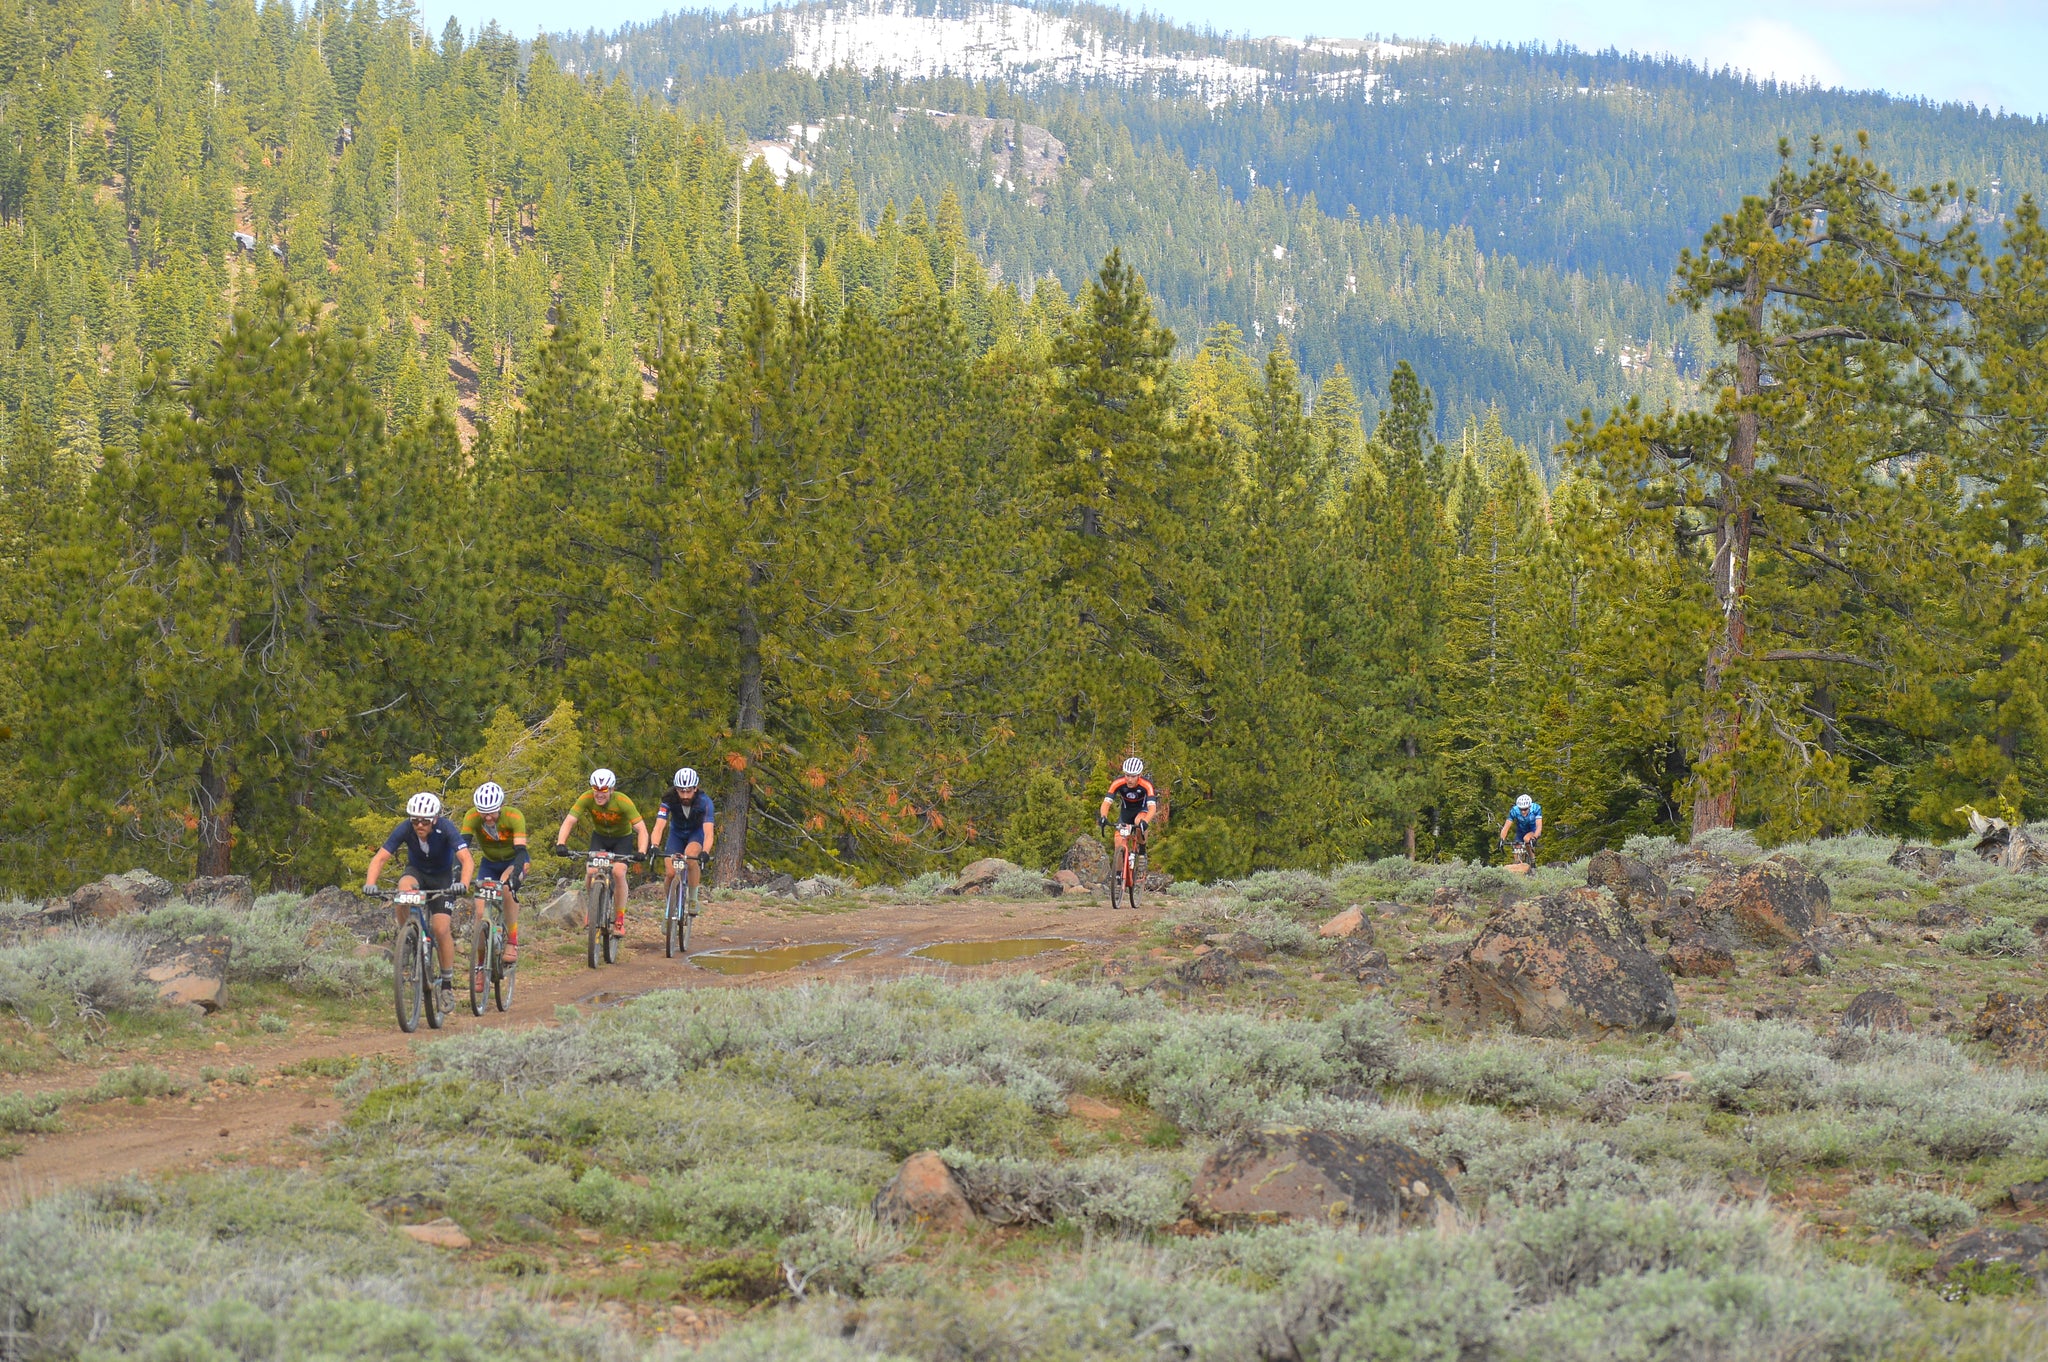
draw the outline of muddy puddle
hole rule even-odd
[[[911,958],[932,960],[952,965],[972,966],[1011,961],[1062,949],[1079,944],[1071,938],[1024,938],[989,941],[964,941],[936,943],[910,952]]]
[[[691,963],[722,974],[737,975],[785,971],[814,963],[858,959],[873,953],[873,949],[842,942],[824,942],[765,948],[738,948],[698,953],[690,957]]]

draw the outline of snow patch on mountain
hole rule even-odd
[[[913,79],[952,77],[973,81],[1002,80],[1026,89],[1074,83],[1156,84],[1202,96],[1213,106],[1300,88],[1363,90],[1373,86],[1378,74],[1363,67],[1308,73],[1298,80],[1266,68],[1221,57],[1143,51],[1111,41],[1103,32],[1076,18],[1015,4],[973,5],[942,13],[920,13],[910,0],[853,0],[843,5],[777,9],[738,22],[742,29],[787,33],[792,46],[789,65],[816,75],[835,68],[853,68],[868,76],[886,70]],[[1391,60],[1409,51],[1395,44],[1316,40],[1309,50],[1368,60]]]

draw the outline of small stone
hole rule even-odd
[[[1841,1024],[1842,1030],[1893,1031],[1909,1031],[1910,1023],[1906,1003],[1897,994],[1881,989],[1869,989],[1854,998],[1845,1011]]]
[[[2048,1202],[2048,1179],[2013,1184],[2008,1190],[2009,1197],[2016,1206],[2023,1207],[2037,1206]]]
[[[954,1230],[970,1226],[977,1218],[954,1174],[937,1152],[928,1150],[909,1155],[897,1173],[877,1194],[872,1208],[876,1218],[893,1224],[916,1225],[938,1230]]]
[[[1830,971],[1831,963],[1828,957],[1806,942],[1789,949],[1776,964],[1776,972],[1783,977],[1812,976],[1824,976]]]
[[[401,1232],[419,1243],[446,1249],[465,1249],[471,1247],[472,1241],[453,1219],[444,1217],[424,1224],[404,1225],[400,1227]]]
[[[1915,925],[1928,928],[1958,928],[1966,926],[1970,920],[1967,912],[1958,905],[1938,902],[1920,909],[1915,915]]]
[[[1070,1114],[1090,1121],[1105,1121],[1117,1119],[1122,1115],[1121,1109],[1084,1094],[1072,1094],[1067,1099],[1067,1106]]]
[[[1082,883],[1080,876],[1074,871],[1069,869],[1061,869],[1055,873],[1054,880],[1060,887],[1063,893],[1073,891],[1085,891],[1085,887]]]
[[[1364,930],[1370,935],[1362,910],[1354,904],[1325,922],[1318,928],[1319,936],[1328,939],[1340,939],[1349,938]]]

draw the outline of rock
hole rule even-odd
[[[1243,931],[1229,934],[1216,934],[1206,938],[1208,944],[1217,950],[1224,951],[1243,962],[1259,962],[1267,959],[1267,950],[1257,939]]]
[[[1810,943],[1802,943],[1793,947],[1782,955],[1776,965],[1776,971],[1781,977],[1814,976],[1824,976],[1830,971],[1832,963],[1828,956],[1817,949]]]
[[[1373,938],[1373,932],[1360,907],[1352,905],[1320,925],[1318,932],[1320,937],[1328,939],[1345,939],[1361,935],[1369,943]]]
[[[2048,1203],[2048,1179],[2013,1184],[2008,1190],[2008,1196],[2016,1207],[2029,1207]]]
[[[1966,1265],[1973,1264],[1980,1269],[2001,1264],[2013,1264],[2033,1279],[2038,1288],[2048,1284],[2048,1230],[2032,1224],[2012,1227],[1981,1227],[1960,1235],[1947,1243],[1931,1272],[1938,1279],[1945,1279]]]
[[[1668,883],[1647,862],[1609,850],[1601,850],[1593,856],[1588,864],[1587,883],[1589,887],[1607,889],[1621,906],[1642,922],[1664,916],[1670,894]]]
[[[937,1152],[928,1150],[909,1155],[895,1176],[878,1192],[872,1207],[877,1220],[900,1225],[911,1225],[938,1230],[953,1230],[971,1226],[976,1217],[957,1179]]]
[[[244,913],[253,907],[255,899],[253,884],[247,876],[229,875],[196,878],[186,883],[178,892],[178,897],[191,904],[218,907]]]
[[[160,940],[144,953],[139,978],[156,985],[160,1001],[167,1005],[195,1005],[209,1013],[220,1008],[233,943],[228,936],[200,936],[181,940]]]
[[[1955,856],[1954,851],[1927,846],[1911,846],[1902,842],[1887,859],[1890,866],[1935,879],[1953,863]]]
[[[1992,1041],[2006,1059],[2033,1064],[2048,1064],[2048,1006],[2015,993],[1992,990],[1969,1026],[1972,1038]]]
[[[1058,866],[1058,870],[1073,872],[1084,885],[1106,885],[1109,860],[1108,852],[1100,840],[1093,836],[1084,834],[1076,838],[1063,855]]]
[[[368,1203],[366,1208],[396,1223],[422,1223],[430,1217],[438,1217],[444,1209],[444,1202],[439,1198],[423,1194],[403,1194],[379,1198]]]
[[[1797,1021],[1799,1014],[1796,1002],[1781,1001],[1761,1004],[1753,1009],[1753,1018],[1758,1021]]]
[[[559,890],[536,908],[522,907],[521,922],[535,918],[542,921],[581,930],[583,926],[583,899],[580,887],[572,887]],[[529,901],[522,899],[523,906]]]
[[[1147,869],[1140,876],[1139,881],[1142,891],[1148,894],[1156,894],[1163,893],[1175,883],[1174,877],[1164,872]]]
[[[137,869],[104,878],[76,889],[60,903],[72,921],[108,920],[137,913],[148,913],[169,901],[174,889],[168,881],[146,870]]]
[[[368,940],[392,929],[392,913],[389,905],[370,900],[339,886],[328,886],[317,891],[306,900],[302,910],[314,924],[339,924],[359,938]]]
[[[1830,920],[1831,898],[1825,882],[1790,857],[1781,855],[1751,865],[1735,875],[1718,879],[1698,896],[1696,906],[1702,922],[1709,931],[1725,931],[1740,945],[1759,947],[1795,946]]]
[[[1479,916],[1478,901],[1464,891],[1445,885],[1434,892],[1429,907],[1429,919],[1433,927],[1442,931],[1459,930],[1467,926]]]
[[[1411,1149],[1389,1141],[1372,1141],[1344,1133],[1275,1127],[1256,1132],[1216,1151],[1203,1163],[1190,1192],[1190,1207],[1198,1221],[1230,1227],[1296,1220],[1316,1223],[1409,1228],[1455,1223],[1457,1198],[1443,1171]]]
[[[821,875],[794,882],[794,896],[800,901],[846,894],[851,892],[855,887],[852,882],[836,876]]]
[[[1336,952],[1335,967],[1342,974],[1369,988],[1387,987],[1395,983],[1386,952],[1372,946],[1368,939],[1352,938],[1343,942]]]
[[[446,1249],[465,1249],[471,1247],[472,1242],[455,1221],[449,1218],[444,1217],[422,1224],[402,1225],[399,1231],[419,1243]]]
[[[1945,928],[1959,928],[1967,926],[1971,916],[1960,906],[1947,903],[1935,903],[1919,910],[1915,917],[1915,924],[1922,927]]]
[[[1907,1031],[1911,1029],[1907,1006],[1899,995],[1883,989],[1868,989],[1849,1002],[1840,1024],[1842,1030],[1891,1031]]]
[[[2048,846],[2037,840],[2024,829],[2015,829],[2001,819],[1987,818],[1971,810],[1970,817],[1972,831],[1980,838],[1971,849],[1982,859],[1995,862],[2003,868],[2016,873],[2036,871],[2048,867]]]
[[[1225,988],[1245,977],[1244,963],[1226,951],[1210,951],[1182,964],[1175,971],[1176,976],[1185,984],[1215,989]]]
[[[1504,906],[1489,917],[1474,940],[1447,966],[1437,985],[1437,1004],[1447,1020],[1480,1030],[1504,1020],[1526,1034],[1596,1038],[1617,1034],[1668,1030],[1677,1019],[1677,1000],[1669,979],[1648,949],[1639,923],[1606,893],[1584,887]]]
[[[796,880],[788,873],[743,866],[732,878],[731,888],[753,891],[760,894],[794,898],[796,894]]]
[[[1073,891],[1087,892],[1087,887],[1082,881],[1080,876],[1076,871],[1062,868],[1055,873],[1054,881],[1059,887],[1062,893]]]
[[[1660,957],[1660,964],[1674,976],[1685,978],[1728,977],[1736,973],[1736,962],[1733,953],[1709,940],[1678,941]]]
[[[989,857],[972,862],[958,873],[953,888],[956,893],[964,895],[973,895],[987,893],[1005,873],[1016,871],[1021,868],[1002,858]]]

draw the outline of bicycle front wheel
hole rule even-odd
[[[422,982],[423,1009],[429,1029],[441,1029],[445,1019],[437,976],[438,958],[432,936],[421,932],[419,957]]]
[[[472,926],[471,967],[469,973],[469,999],[472,1016],[482,1016],[487,1008],[488,976],[492,963],[492,938],[494,933],[488,921],[477,921]]]
[[[596,884],[586,885],[584,897],[586,918],[586,968],[597,969],[600,962],[600,921],[608,911],[607,894]]]
[[[493,983],[495,1006],[500,1013],[508,1011],[512,1001],[516,976],[516,962],[508,964],[502,959],[502,944],[493,953]]]
[[[667,887],[664,909],[664,944],[666,957],[675,958],[679,944],[687,950],[687,925],[685,915],[686,909],[687,883],[679,877]]]
[[[423,980],[421,974],[420,930],[416,922],[408,922],[400,931],[393,945],[394,997],[397,1019],[403,1033],[414,1033],[419,1027],[422,1003]]]
[[[1120,908],[1120,899],[1123,887],[1127,854],[1124,849],[1118,848],[1114,853],[1109,876],[1110,904],[1113,911]]]
[[[692,923],[699,910],[702,891],[701,887],[691,887],[685,882],[683,893],[682,913],[679,930],[681,953],[688,954]]]

